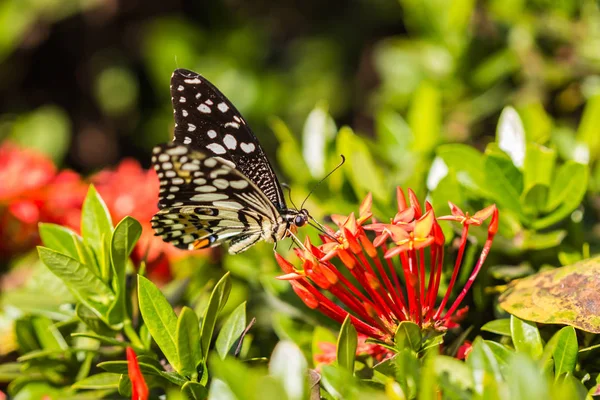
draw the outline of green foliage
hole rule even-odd
[[[314,189],[304,205],[319,222],[330,214],[350,214],[368,192],[374,195],[374,216],[386,223],[397,211],[392,196],[395,186],[409,187],[432,203],[437,215],[448,214],[448,200],[468,211],[496,203],[500,214],[499,231],[491,253],[465,302],[471,310],[460,326],[441,333],[404,320],[387,342],[364,341],[347,318],[342,327],[308,309],[294,296],[287,282],[278,281],[271,245],[262,243],[234,258],[217,251],[203,258],[182,257],[170,262],[174,280],[164,286],[145,276],[145,258],[157,249],[151,242],[133,252],[148,221],[129,217],[116,221],[93,186],[83,204],[80,234],[58,224],[40,223],[38,253],[0,260],[11,271],[0,300],[0,378],[12,398],[130,398],[132,388],[123,349],[132,346],[153,398],[228,399],[374,398],[401,399],[589,398],[595,393],[600,369],[596,360],[600,347],[597,290],[597,234],[600,182],[599,7],[596,1],[401,1],[352,2],[341,9],[318,4],[319,18],[282,7],[250,13],[229,9],[225,1],[167,15],[155,14],[125,30],[140,48],[134,59],[119,47],[87,50],[77,61],[75,90],[57,81],[60,92],[47,94],[36,77],[38,64],[48,71],[62,70],[42,59],[63,28],[60,21],[81,12],[93,11],[107,21],[120,12],[82,0],[29,2],[6,0],[0,4],[0,54],[8,107],[0,117],[0,137],[43,152],[58,165],[89,171],[114,162],[115,153],[146,152],[156,143],[170,139],[173,125],[167,79],[176,66],[200,71],[229,96],[253,128],[297,205]],[[470,248],[481,248],[486,234],[474,227],[468,239]],[[316,183],[340,162],[340,153],[347,158],[342,168],[317,187]],[[465,338],[473,342],[466,361],[456,359]],[[60,106],[38,102],[75,97],[78,108],[61,99]],[[449,225],[442,225],[447,243],[452,245],[455,233]],[[385,361],[368,346],[378,344],[389,353]],[[1,221],[0,233],[13,237],[13,226]],[[459,272],[456,288],[468,279],[469,268]],[[446,288],[451,275],[444,270],[439,286]],[[318,231],[308,228],[300,231],[317,241]],[[35,65],[27,66],[27,54],[35,54]],[[286,253],[288,243],[279,243],[276,251]],[[476,264],[473,254],[464,265]],[[443,261],[451,266],[455,255]]]

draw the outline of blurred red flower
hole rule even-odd
[[[403,321],[412,321],[422,328],[441,331],[452,327],[464,316],[465,310],[457,310],[485,261],[498,227],[498,209],[494,206],[487,207],[471,216],[450,203],[452,215],[436,218],[431,204],[425,202],[425,211],[421,208],[414,192],[408,190],[409,204],[405,198],[404,193],[399,187],[397,191],[398,213],[387,223],[380,223],[373,218],[371,211],[372,198],[369,194],[361,205],[358,218],[353,213],[348,216],[331,216],[338,228],[336,232],[329,228],[321,237],[322,244],[314,246],[307,237],[303,247],[295,250],[302,263],[302,268],[298,268],[276,253],[276,259],[285,274],[279,278],[290,281],[293,289],[306,305],[321,312],[341,324],[348,314],[358,332],[373,338],[392,343],[398,324]],[[471,275],[447,311],[446,306],[461,268],[470,225],[478,226],[491,217],[488,227],[488,236],[478,261],[471,271]],[[436,306],[444,261],[444,249],[445,239],[438,220],[451,220],[463,224],[459,248],[450,280],[440,304]],[[324,295],[323,291],[330,292],[338,302]],[[367,235],[367,231],[372,231],[376,234],[373,240]],[[373,223],[369,225],[364,224],[369,218]]]
[[[5,142],[0,145],[0,213],[0,254],[7,258],[15,254],[31,249],[39,240],[37,229],[38,222],[52,222],[78,230],[81,206],[87,186],[75,172],[65,171],[58,173],[52,161],[42,154],[33,150],[19,147],[9,142]]]
[[[465,360],[468,356],[472,349],[472,343],[469,341],[464,341],[464,343],[459,347],[457,352],[456,357],[457,358],[461,360]]]

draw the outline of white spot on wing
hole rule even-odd
[[[180,103],[184,103],[186,102],[186,98],[184,97],[180,97],[179,101]]]
[[[191,138],[186,136],[184,139],[183,143],[185,144],[189,144],[193,141],[192,140]]]
[[[250,143],[252,142],[248,143],[242,143],[241,142],[240,147],[245,153],[249,154],[255,151],[255,147],[254,143]]]
[[[208,99],[204,102],[208,105],[213,105],[213,101],[209,99]]]
[[[213,158],[207,158],[204,163],[206,167],[210,168],[214,167],[217,163],[217,162],[218,161]]]
[[[232,127],[236,129],[238,129],[240,125],[238,123],[234,122],[229,122],[224,124],[225,127]]]
[[[224,113],[225,112],[230,108],[223,102],[222,102],[217,105],[219,106],[217,106],[220,111]]]
[[[201,82],[201,80],[197,78],[193,78],[195,79],[185,79],[184,82],[190,84],[200,84]]]
[[[185,88],[181,85],[179,85],[177,89],[179,91],[183,91],[184,89]]]
[[[191,201],[201,201],[206,202],[222,200],[227,199],[229,196],[225,194],[219,193],[213,193],[209,194],[199,194],[195,195],[190,198]]]
[[[208,136],[212,139],[214,139],[217,135],[216,131],[214,130],[211,130],[207,131]]]
[[[204,186],[199,186],[194,189],[196,192],[207,193],[214,192],[217,190],[216,187],[209,185],[202,185]]]
[[[211,183],[218,189],[222,189],[220,190],[226,189],[229,185],[228,181],[225,179],[216,179]]]
[[[205,104],[201,104],[197,107],[200,112],[208,114],[209,113],[211,113],[211,109]]]
[[[206,147],[214,153],[217,154],[224,154],[226,153],[226,149],[221,145],[216,143],[212,143],[206,146]]]
[[[188,131],[192,132],[196,130],[196,126],[190,123],[188,123]]]
[[[230,181],[229,183],[232,188],[237,189],[243,189],[247,187],[248,186],[248,182],[244,180],[239,180],[235,181]]]
[[[232,150],[236,148],[237,146],[237,142],[234,136],[230,134],[227,134],[223,139],[223,141],[226,147]]]
[[[182,113],[183,117],[187,117],[188,116],[188,112],[186,110],[182,110]]]

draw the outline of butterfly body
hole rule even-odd
[[[151,219],[155,234],[179,248],[196,249],[216,246],[228,241],[230,253],[236,254],[245,250],[260,240],[276,242],[285,238],[297,227],[306,224],[309,216],[306,210],[288,209],[280,185],[272,168],[258,141],[237,110],[222,93],[200,75],[186,70],[175,70],[171,80],[171,92],[175,118],[175,133],[173,142],[154,147],[152,161],[160,181],[159,212]]]

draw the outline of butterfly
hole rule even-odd
[[[183,249],[200,249],[228,243],[230,253],[235,254],[243,252],[260,240],[275,243],[285,238],[307,223],[310,216],[306,209],[296,210],[287,207],[280,184],[261,146],[244,119],[229,100],[213,85],[199,74],[185,69],[176,69],[172,75],[170,85],[175,122],[173,142],[156,146],[153,150],[152,161],[160,182],[158,210],[151,221],[156,236],[161,236],[163,240]]]

